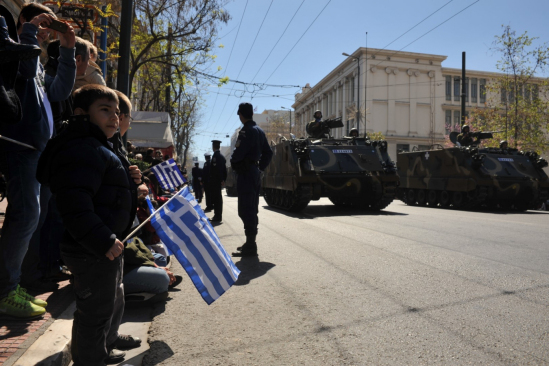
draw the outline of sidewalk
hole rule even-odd
[[[18,366],[45,365],[68,366],[71,362],[69,350],[73,315],[75,308],[74,295],[70,281],[59,282],[60,288],[56,291],[38,295],[29,291],[32,295],[48,302],[47,311],[42,318],[25,321],[6,318],[0,318],[0,366]],[[142,342],[141,347],[130,351],[125,351],[127,355],[125,360],[119,364],[141,366],[143,357],[149,349],[147,338],[152,316],[152,308],[144,308],[142,309],[126,309],[120,330],[120,334],[129,334],[141,338]],[[3,224],[7,202],[5,199],[0,205],[0,229]]]

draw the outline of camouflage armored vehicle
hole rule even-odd
[[[387,154],[387,141],[371,141],[367,138],[345,137],[338,139],[332,138],[329,134],[330,128],[343,127],[341,119],[324,121],[323,131],[327,131],[327,137],[316,139],[310,137],[297,139],[293,137],[289,140],[281,136],[278,143],[271,142],[274,154],[271,162],[265,171],[262,183],[264,197],[269,206],[291,211],[299,211],[305,208],[311,200],[316,200],[326,196],[336,205],[354,206],[377,210],[383,209],[394,200],[398,183],[395,165]]]
[[[237,196],[237,183],[236,174],[233,170],[230,164],[227,168],[227,177],[225,183],[225,187],[227,196],[229,196],[233,197]]]
[[[514,149],[488,148],[480,148],[475,144],[471,146],[458,146],[447,148],[437,145],[432,146],[429,150],[406,152],[397,154],[397,167],[400,181],[397,197],[409,205],[452,207],[457,208],[472,209],[481,207],[526,210],[549,198],[549,180],[543,169],[547,165],[547,161],[534,152],[525,152]],[[477,141],[493,137],[491,133],[476,133]],[[457,132],[449,136],[454,144]]]

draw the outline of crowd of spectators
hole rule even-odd
[[[44,315],[48,303],[29,294],[55,291],[60,281],[69,279],[73,281],[77,304],[73,326],[72,356],[75,365],[102,364],[122,360],[125,354],[118,350],[138,347],[141,341],[137,338],[117,333],[124,307],[124,294],[129,303],[143,304],[166,299],[168,290],[182,281],[167,268],[169,258],[152,226],[146,224],[130,241],[121,242],[130,231],[151,214],[145,198],[151,195],[153,205],[162,204],[170,193],[161,189],[153,173],[131,163],[122,141],[131,123],[131,102],[125,94],[108,88],[97,64],[97,49],[92,43],[76,36],[70,24],[64,33],[52,31],[52,25],[59,21],[50,9],[37,3],[23,5],[16,24],[7,9],[0,5],[0,107],[4,113],[0,125],[0,172],[6,181],[5,192],[8,202],[0,238],[0,314],[24,321]],[[133,156],[134,160],[154,165],[170,158],[151,148],[143,158],[140,153]],[[43,47],[48,54],[43,66],[39,58]],[[119,285],[119,277],[123,278],[124,286]]]

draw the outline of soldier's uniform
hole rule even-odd
[[[223,205],[222,190],[222,183],[227,179],[226,160],[219,150],[214,152],[211,160],[209,182],[209,190],[211,197],[210,202],[213,207],[214,215],[211,219],[212,222],[221,222],[222,220]],[[217,140],[212,140],[213,148],[219,149],[221,141]]]
[[[461,146],[469,146],[473,144],[474,140],[471,136],[470,134],[466,134],[462,133],[458,135],[457,140],[459,142]]]
[[[211,202],[211,195],[209,191],[209,179],[210,173],[211,155],[208,153],[206,153],[205,156],[206,161],[203,166],[202,173],[202,182],[204,190],[206,205],[204,212],[210,212],[213,208]]]
[[[235,148],[231,158],[231,165],[233,169],[237,174],[238,214],[243,221],[246,238],[246,243],[241,247],[237,249],[242,252],[235,252],[232,256],[257,256],[257,248],[256,239],[258,223],[258,216],[259,194],[261,181],[261,172],[267,167],[271,160],[273,153],[269,145],[264,132],[254,121],[250,119],[244,122],[243,126],[239,133]],[[242,103],[239,107],[239,115],[242,111],[242,116],[253,115],[253,107],[248,103]]]
[[[192,168],[192,181],[194,193],[195,197],[199,203],[202,201],[203,195],[203,191],[201,182],[202,176],[202,169],[199,168],[198,163],[195,163],[195,167]]]

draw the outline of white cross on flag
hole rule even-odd
[[[174,189],[180,186],[186,182],[186,181],[173,159],[169,159],[151,168],[158,180],[163,189],[166,190]]]

